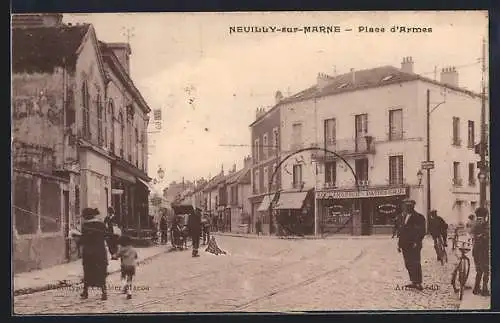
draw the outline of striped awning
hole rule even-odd
[[[306,191],[302,191],[304,192],[281,192],[278,201],[274,207],[274,209],[301,209],[308,192]]]

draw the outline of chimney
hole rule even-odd
[[[120,63],[124,68],[127,72],[129,75],[130,73],[130,61],[131,49],[129,44],[127,43],[106,43],[106,46],[113,51],[113,52],[120,62]]]
[[[317,87],[321,89],[325,87],[328,83],[328,79],[329,79],[328,75],[324,73],[318,73],[317,78]]]
[[[234,163],[233,166],[233,173],[236,172],[236,163]]]
[[[356,79],[355,78],[355,69],[353,68],[350,69],[351,77],[351,83],[354,84],[355,84]]]
[[[252,163],[252,160],[250,154],[248,157],[247,155],[244,159],[244,166],[245,168],[250,167],[251,167]]]
[[[281,91],[278,90],[275,95],[275,104],[278,104],[283,99],[283,95]]]
[[[455,67],[447,67],[442,69],[441,74],[441,83],[457,87],[459,86],[458,72],[457,72]]]
[[[414,62],[413,61],[411,56],[407,57],[403,57],[403,59],[401,65],[401,71],[407,73],[413,73]]]
[[[62,21],[63,15],[59,13],[45,13],[41,14],[12,14],[12,27],[16,28],[39,27],[54,27],[62,25]]]

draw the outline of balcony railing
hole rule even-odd
[[[343,139],[338,139],[327,142],[320,145],[320,148],[324,148],[327,150],[334,152],[343,157],[375,153],[375,143],[371,135],[366,137],[353,138]],[[322,158],[329,157],[335,160],[335,156],[333,154],[323,151],[317,151],[313,153],[313,158]]]

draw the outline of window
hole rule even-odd
[[[404,181],[403,176],[403,156],[399,155],[400,156],[390,156],[389,159],[389,181],[390,185],[398,185],[403,184]]]
[[[475,164],[473,163],[469,163],[468,166],[468,181],[470,186],[474,186],[475,184]]]
[[[336,120],[337,119],[334,118],[330,119],[324,120],[324,133],[325,145],[331,145],[335,143],[336,135]]]
[[[327,186],[331,186],[334,187],[336,183],[336,162],[329,162],[325,163],[325,183]]]
[[[238,205],[238,187],[237,185],[233,185],[231,188],[231,205]]]
[[[460,119],[457,117],[453,117],[453,140],[452,144],[456,146],[460,146],[461,142],[460,141]]]
[[[82,134],[85,139],[90,139],[91,137],[90,124],[90,106],[89,108],[90,102],[90,97],[86,81],[84,81],[82,85],[82,90],[81,88],[82,96],[82,103],[83,107],[82,112]]]
[[[279,143],[280,145],[279,138],[279,133],[278,128],[274,128],[273,131],[273,148],[275,152],[275,153],[279,151]]]
[[[268,144],[268,137],[267,133],[263,135],[263,158],[264,160],[268,158],[269,145]]]
[[[277,189],[276,185],[278,180],[279,172],[276,171],[277,164],[275,162],[272,166],[270,174],[270,176],[273,176],[272,181],[272,190],[273,190]]]
[[[100,96],[99,94],[96,99],[97,117],[97,129],[98,135],[97,137],[98,141],[98,145],[102,146],[104,142],[103,130],[103,109]]]
[[[397,109],[393,110],[389,110],[389,140],[399,140],[403,138],[403,110],[401,109]]]
[[[120,145],[120,155],[123,159],[124,155],[124,150],[125,130],[125,126],[123,118],[123,113],[120,111],[118,118],[118,121],[120,129],[120,139],[119,137]]]
[[[80,192],[79,187],[75,187],[75,213],[76,215],[80,215]]]
[[[299,149],[302,147],[302,125],[301,123],[297,123],[292,125],[292,150]]]
[[[453,162],[453,185],[457,186],[461,186],[460,169],[460,162]]]
[[[368,177],[368,159],[364,158],[362,159],[356,159],[355,162],[355,168],[356,176],[358,181],[358,185],[367,185]]]
[[[133,133],[132,128],[133,130],[132,121],[130,118],[127,118],[127,128],[128,136],[127,145],[128,161],[131,162],[132,162],[132,152],[133,148],[132,147],[133,137]]]
[[[469,120],[468,123],[468,148],[474,148],[475,142],[475,135],[474,137],[475,132],[474,121]]]
[[[40,204],[40,224],[42,232],[58,232],[61,228],[61,192],[60,187],[58,183],[49,181],[42,179],[41,183]]]
[[[263,182],[263,187],[264,191],[267,191],[269,188],[269,171],[268,167],[264,167]]]
[[[110,100],[108,107],[109,116],[110,126],[110,148],[113,153],[114,153],[115,141],[115,130],[114,119],[115,121],[114,114],[114,105],[112,100]]]
[[[138,129],[136,128],[134,129],[135,135],[135,146],[134,144],[135,150],[135,162],[137,168],[139,164],[139,136]]]
[[[302,180],[302,165],[298,164],[300,165],[294,165],[293,168],[293,187],[296,188],[301,188],[302,186],[303,181]]]
[[[259,139],[255,139],[254,150],[254,162],[256,163],[260,160],[259,156],[260,150],[260,143]]]
[[[356,137],[364,137],[364,136],[368,131],[368,114],[361,114],[355,116],[355,127]]]
[[[255,170],[254,175],[253,183],[254,185],[254,193],[259,193],[260,191],[260,177],[259,170]]]
[[[15,217],[15,226],[18,234],[35,234],[38,229],[38,223],[39,219],[38,214],[38,205],[37,182],[35,178],[20,176],[15,176],[13,183],[13,213]]]

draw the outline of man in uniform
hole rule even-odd
[[[192,255],[193,257],[197,257],[199,256],[198,252],[201,233],[201,209],[197,208],[196,208],[192,214],[190,214],[188,220],[188,224],[189,232],[191,236],[193,249],[192,251]]]
[[[421,255],[422,242],[426,232],[425,223],[426,221],[424,216],[414,210],[415,201],[410,199],[406,199],[402,201],[402,212],[401,217],[402,221],[399,232],[398,251],[403,253],[405,266],[408,271],[411,283],[404,287],[413,288],[423,291],[422,282]]]

